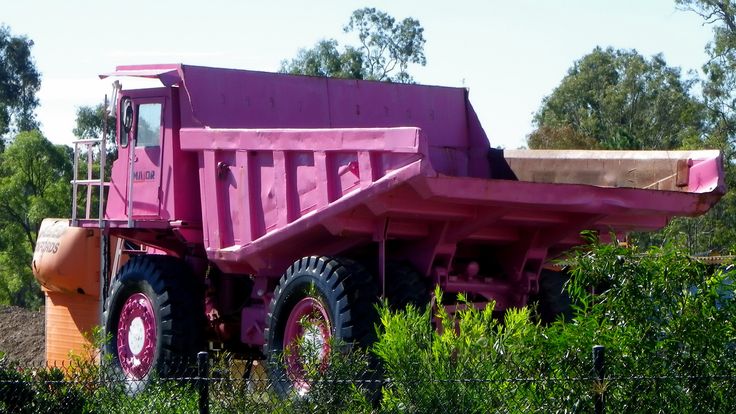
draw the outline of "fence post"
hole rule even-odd
[[[596,345],[592,347],[593,364],[596,378],[596,382],[594,388],[594,392],[595,414],[603,414],[605,411],[605,394],[606,388],[604,383],[605,377],[605,347],[601,345]]]
[[[208,352],[199,352],[197,356],[198,368],[198,375],[197,379],[199,396],[198,401],[199,414],[209,414],[209,394],[208,390],[209,386],[209,371]]]

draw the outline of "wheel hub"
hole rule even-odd
[[[130,324],[130,328],[128,334],[128,345],[130,350],[134,355],[138,355],[142,351],[145,341],[145,328],[142,319],[139,317],[135,317]]]
[[[136,379],[142,379],[150,370],[154,364],[156,345],[157,329],[155,315],[152,304],[148,297],[141,293],[135,293],[126,299],[121,309],[118,322],[117,347],[119,363],[126,376]]]
[[[324,369],[330,350],[331,327],[327,309],[317,298],[307,297],[299,301],[292,310],[286,323],[284,334],[284,345],[286,361],[287,374],[292,381],[296,390],[300,393],[306,393],[310,387],[305,377],[305,364],[319,364],[320,369]]]

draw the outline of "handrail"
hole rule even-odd
[[[98,213],[99,227],[103,229],[104,209],[104,189],[111,184],[105,181],[107,126],[107,113],[105,110],[102,137],[99,139],[81,139],[73,141],[74,147],[74,158],[72,186],[72,226],[78,225],[78,204],[79,186],[86,186],[85,212],[84,218],[90,220],[91,216],[93,187],[99,187]],[[86,164],[87,170],[86,179],[79,179],[80,155],[80,147],[86,147]],[[93,147],[99,145],[99,158],[100,166],[99,177],[94,178],[92,170],[94,165]],[[108,104],[107,96],[105,96],[105,109]]]

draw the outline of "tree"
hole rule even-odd
[[[69,181],[71,177],[71,165],[67,147],[54,145],[37,131],[20,132],[3,154],[0,166],[0,302],[8,302],[23,306],[30,306],[38,304],[40,297],[40,291],[31,274],[31,260],[41,222],[46,217],[67,217],[70,203]]]
[[[545,149],[595,149],[600,147],[599,143],[593,138],[577,130],[572,125],[556,125],[552,126],[548,125],[542,125],[529,136],[528,141],[530,148]]]
[[[692,96],[690,92],[695,80],[682,78],[679,69],[668,67],[660,54],[648,59],[633,51],[597,48],[575,63],[561,83],[543,102],[534,119],[537,128],[528,138],[529,148],[572,149],[687,149],[718,148],[724,152],[727,183],[732,188],[736,183],[736,170],[732,161],[734,152],[730,137],[736,124],[723,91],[723,77],[714,75],[734,72],[711,67],[706,70],[711,78],[703,83],[703,102]],[[733,247],[736,240],[736,197],[730,193],[706,215],[696,218],[677,218],[662,232],[633,234],[631,239],[642,246],[663,245],[668,241],[675,240],[688,248],[691,254],[700,255],[715,251],[725,252]]]
[[[689,142],[700,142],[704,129],[704,107],[689,92],[695,80],[682,80],[679,68],[668,67],[661,54],[648,59],[640,55],[634,50],[595,49],[575,63],[552,94],[544,98],[542,105],[534,117],[534,123],[537,128],[528,138],[529,148],[586,149],[673,149]]]
[[[407,71],[409,63],[426,65],[426,58],[424,54],[424,48],[425,40],[423,34],[424,30],[417,19],[406,18],[399,22],[385,12],[372,8],[362,8],[354,11],[348,23],[344,28],[345,32],[357,31],[358,37],[360,41],[365,63],[366,79],[394,81],[406,83],[414,82],[412,77]]]
[[[357,50],[349,46],[341,53],[338,48],[338,42],[333,39],[329,40],[321,40],[311,49],[300,49],[296,57],[290,61],[283,61],[281,65],[280,71],[286,73],[325,77],[331,77],[355,79],[364,79],[363,62],[363,55]]]
[[[713,24],[714,39],[705,47],[710,59],[702,68],[706,76],[703,89],[703,94],[709,109],[724,123],[725,132],[732,136],[736,131],[734,117],[736,110],[736,5],[729,0],[676,0],[677,4],[683,8],[694,12],[702,16],[707,24]]]
[[[39,102],[36,95],[40,87],[40,75],[36,68],[31,55],[31,49],[33,45],[33,41],[24,36],[13,36],[7,26],[0,25],[0,136],[13,131],[22,131],[31,130],[37,127],[34,111]],[[0,143],[0,150],[4,149],[4,143]]]
[[[104,134],[107,138],[106,145],[107,160],[112,160],[117,157],[116,134],[116,118],[115,114],[107,114],[107,120],[105,120],[107,109],[103,103],[96,106],[82,106],[77,108],[76,126],[73,130],[73,134],[80,139],[98,139],[102,138],[104,128]],[[112,162],[106,164],[108,175],[110,172]],[[86,171],[80,171],[80,173],[86,173]],[[84,165],[79,168],[86,168]]]
[[[103,134],[103,130],[105,123],[105,113],[107,109],[102,103],[96,106],[82,106],[77,108],[76,126],[73,130],[74,135],[81,139],[94,139],[101,138]],[[116,119],[114,114],[108,116],[107,123],[107,127],[105,132],[108,139],[114,142],[116,133]]]
[[[385,12],[372,8],[363,8],[354,11],[343,30],[347,33],[356,33],[360,42],[360,46],[345,46],[341,52],[337,41],[333,39],[323,40],[310,49],[301,49],[293,60],[281,62],[280,71],[285,73],[332,77],[363,79],[409,83],[413,82],[413,78],[408,72],[409,64],[427,65],[424,53],[424,30],[417,19],[406,18],[399,22]]]
[[[702,67],[705,77],[702,81],[702,98],[705,109],[705,135],[700,147],[720,149],[724,155],[727,187],[732,188],[736,187],[736,150],[734,146],[736,135],[736,4],[730,0],[675,0],[676,4],[682,9],[694,12],[701,16],[706,23],[713,26],[713,40],[705,46],[709,59]],[[696,219],[677,219],[662,236],[671,238],[685,236],[687,245],[692,253],[702,253],[710,251],[733,252],[736,247],[736,197],[731,190],[709,213]]]

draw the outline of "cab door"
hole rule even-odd
[[[128,160],[129,169],[128,173],[127,198],[132,200],[132,218],[160,218],[161,198],[161,170],[163,154],[162,150],[165,137],[165,113],[166,96],[148,96],[143,91],[140,94],[131,94],[130,98],[132,102],[133,116],[132,128],[129,134],[128,156],[133,158]],[[130,214],[129,205],[126,205],[126,213]],[[132,185],[129,183],[132,177]]]

